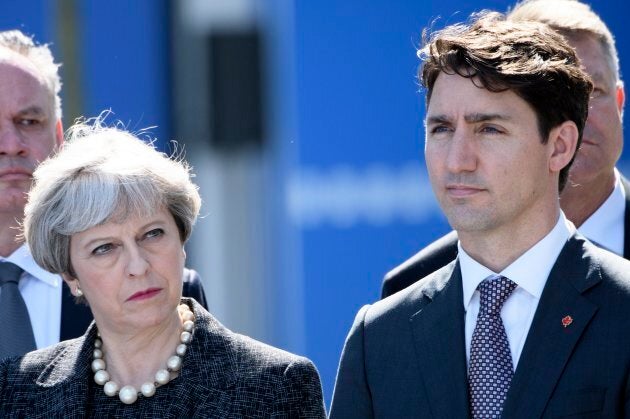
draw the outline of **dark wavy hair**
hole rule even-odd
[[[588,102],[593,87],[590,78],[580,67],[579,60],[574,50],[563,37],[544,24],[537,22],[522,22],[508,21],[501,13],[484,11],[473,15],[468,24],[455,24],[430,34],[426,30],[423,34],[424,45],[417,55],[424,61],[419,71],[420,84],[426,89],[426,103],[429,104],[436,79],[440,73],[455,74],[468,78],[478,87],[494,92],[511,90],[528,103],[535,112],[542,143],[547,143],[550,130],[568,120],[576,123],[579,133],[577,148],[581,145],[582,135],[588,112]],[[572,161],[560,171],[559,190],[564,189]]]

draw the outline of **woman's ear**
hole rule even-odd
[[[81,297],[83,296],[83,292],[82,292],[80,287],[79,280],[68,273],[62,273],[61,275],[63,279],[69,287],[73,296],[77,297]]]

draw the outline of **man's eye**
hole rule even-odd
[[[603,89],[599,88],[595,88],[592,92],[590,98],[592,99],[600,97],[604,95],[605,95],[605,91]]]
[[[162,236],[164,234],[164,230],[160,228],[155,228],[157,229],[150,230],[149,232],[145,233],[145,238],[153,238]]]
[[[449,130],[449,128],[445,126],[436,126],[432,128],[431,128],[430,132],[433,134],[441,133],[450,131]]]
[[[20,125],[25,126],[30,126],[35,125],[39,123],[39,120],[35,119],[31,119],[25,118],[24,119],[20,119],[16,122]]]
[[[498,133],[502,133],[503,131],[496,127],[492,126],[483,126],[480,131],[484,133],[494,134]]]
[[[100,245],[93,250],[92,253],[94,255],[101,255],[105,254],[109,252],[114,248],[113,244],[109,243],[101,245]]]

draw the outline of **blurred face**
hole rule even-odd
[[[76,278],[64,275],[74,294],[78,284],[91,308],[99,328],[120,333],[130,333],[159,325],[172,315],[180,300],[182,289],[182,274],[185,258],[185,254],[173,216],[164,208],[151,217],[132,217],[121,223],[108,222],[71,236],[70,257]]]
[[[601,178],[607,178],[611,176],[615,165],[620,156],[623,144],[622,131],[622,113],[624,98],[623,86],[617,84],[614,72],[609,66],[607,57],[599,42],[591,37],[583,36],[578,38],[570,38],[570,44],[575,48],[585,70],[592,78],[594,85],[594,90],[589,105],[589,113],[584,132],[582,145],[577,154],[576,159],[570,171],[570,178],[573,183],[582,184]]]
[[[538,223],[541,209],[553,204],[553,194],[557,189],[557,176],[550,176],[549,163],[553,148],[552,141],[542,145],[534,111],[525,101],[511,91],[496,93],[475,87],[470,80],[460,76],[441,73],[437,78],[427,111],[425,156],[430,179],[436,196],[452,227],[460,232],[488,232],[525,223]]]
[[[61,123],[57,121],[54,114],[53,99],[36,72],[26,60],[5,51],[0,51],[0,213],[17,214],[21,216],[26,200],[26,193],[30,188],[33,172],[37,164],[45,159],[62,142]]]

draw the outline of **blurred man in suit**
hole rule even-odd
[[[37,45],[19,30],[0,32],[0,323],[0,358],[53,344],[83,334],[92,319],[90,310],[85,306],[75,304],[69,291],[59,276],[45,271],[34,262],[28,249],[19,236],[19,227],[35,167],[63,143],[62,113],[60,96],[61,82],[58,70],[59,64],[55,63],[50,49],[45,45]],[[197,272],[184,270],[184,295],[196,298],[203,306],[207,305]]]
[[[589,76],[581,69],[576,53],[560,35],[542,23],[505,20],[498,12],[476,15],[468,25],[452,25],[432,35],[419,55],[424,59],[420,79],[427,92],[425,157],[430,180],[438,201],[460,239],[457,259],[402,291],[359,311],[343,349],[331,409],[331,418],[471,417],[475,418],[626,417],[630,412],[628,397],[630,375],[630,262],[585,240],[565,217],[559,206],[559,194],[567,183],[568,171],[583,135],[592,87]]]
[[[622,118],[625,96],[623,84],[620,78],[618,56],[613,36],[603,21],[586,4],[573,0],[529,0],[518,4],[508,15],[508,19],[516,21],[533,20],[546,23],[565,37],[576,50],[584,68],[594,81],[594,90],[591,100],[582,144],[570,173],[570,182],[561,195],[561,206],[568,219],[572,221],[582,234],[604,248],[630,259],[630,184],[615,167],[623,147]],[[454,260],[457,254],[457,236],[455,232],[451,232],[428,246],[387,274],[384,279],[381,296],[384,298],[397,292]]]

